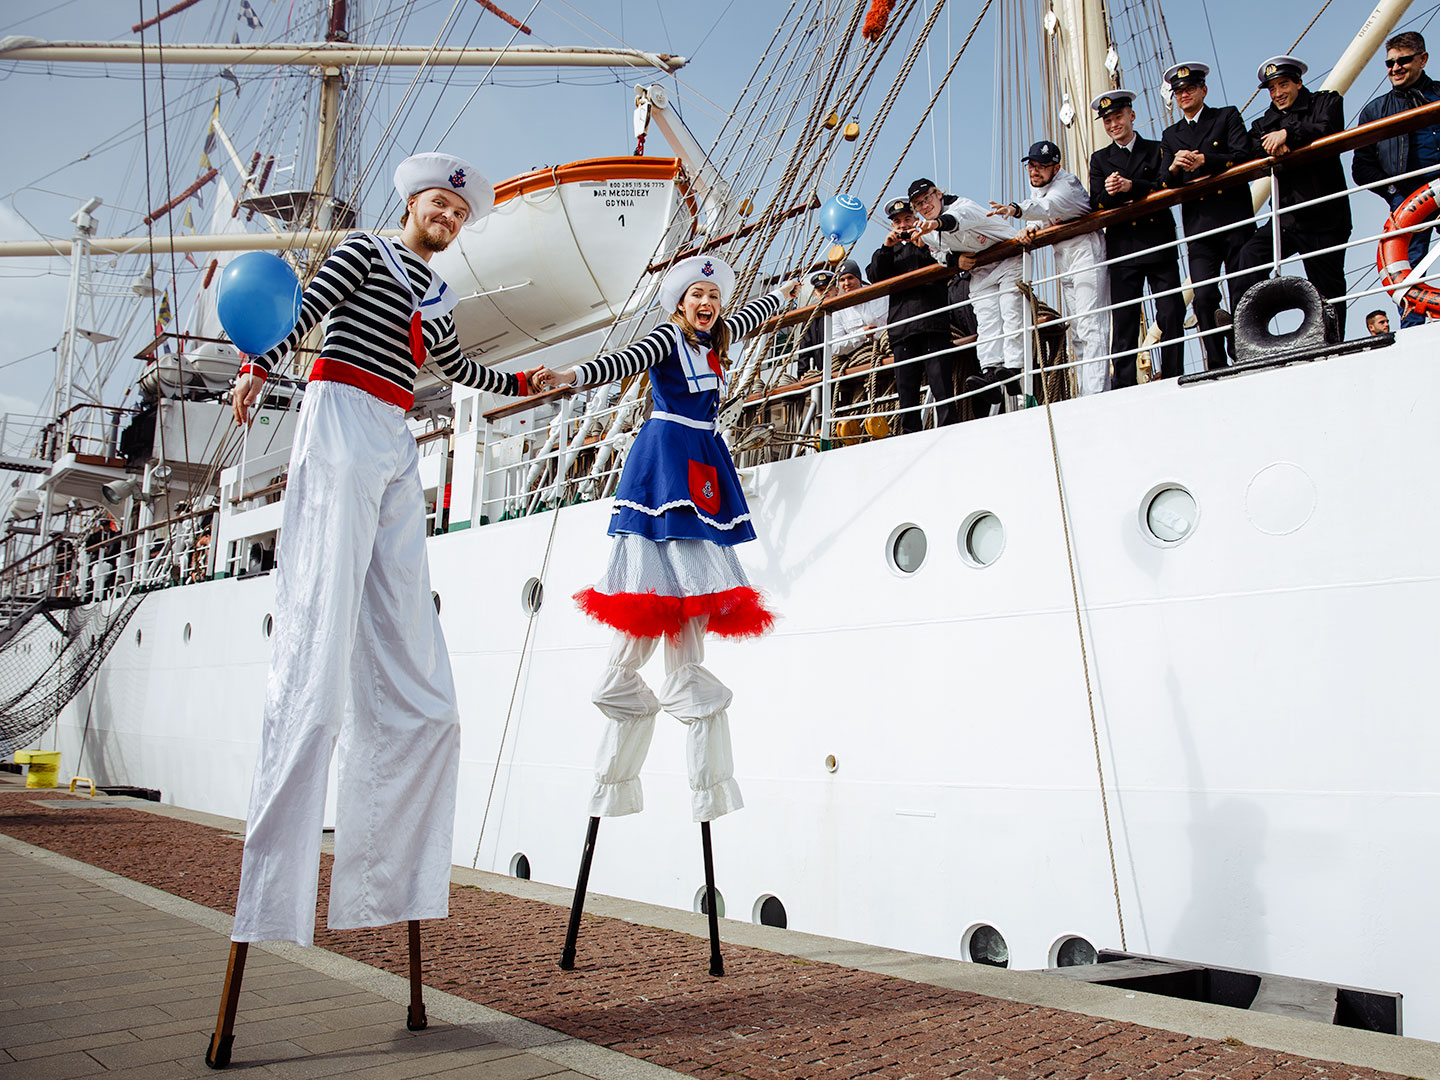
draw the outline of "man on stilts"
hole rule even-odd
[[[234,1015],[248,942],[278,940],[312,944],[328,765],[339,741],[337,820],[327,925],[336,930],[409,922],[412,987],[410,1027],[425,1027],[419,984],[419,920],[447,916],[459,745],[459,718],[448,654],[431,592],[425,543],[425,511],[415,439],[406,424],[417,370],[429,356],[448,379],[512,397],[529,393],[526,376],[501,374],[461,356],[450,314],[455,294],[428,268],[429,259],[493,206],[494,188],[472,165],[449,155],[429,152],[406,159],[396,170],[395,185],[407,208],[398,242],[357,232],[334,249],[304,293],[299,321],[287,340],[243,366],[232,397],[236,424],[246,424],[268,373],[328,314],[323,344],[312,370],[292,450],[277,561],[274,649],[251,799],[225,995],[206,1064],[219,1068],[229,1061]]]
[[[740,566],[734,546],[756,537],[732,457],[715,428],[733,340],[755,333],[799,288],[794,280],[722,317],[735,283],[734,271],[719,258],[703,254],[675,263],[660,284],[659,303],[670,319],[630,345],[563,373],[537,370],[540,386],[592,386],[649,371],[654,408],[629,452],[615,497],[609,533],[615,539],[604,577],[575,597],[586,614],[616,630],[607,662],[591,698],[608,720],[597,756],[589,826],[561,967],[573,968],[576,939],[600,817],[632,814],[644,807],[639,773],[648,753],[657,713],[663,708],[687,726],[687,760],[694,820],[701,824],[711,936],[711,974],[722,975],[708,823],[744,805],[734,774],[728,715],[732,692],[703,665],[705,633],[731,637],[759,636],[769,630],[775,618]],[[638,673],[663,639],[666,677],[656,694]]]

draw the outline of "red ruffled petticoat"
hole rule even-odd
[[[744,586],[717,593],[681,597],[661,595],[654,592],[606,594],[589,587],[573,596],[583,612],[597,621],[635,637],[678,636],[687,619],[708,615],[707,632],[723,637],[736,638],[761,636],[773,628],[776,616],[765,607],[763,593],[752,587]]]

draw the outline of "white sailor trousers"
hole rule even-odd
[[[972,271],[970,295],[977,322],[977,356],[982,368],[1003,367],[1018,369],[1023,368],[1024,332],[1023,297],[1018,288],[1021,271],[1021,259],[1016,256],[978,267]]]
[[[656,714],[662,707],[687,726],[686,753],[694,822],[709,821],[743,807],[743,800],[736,784],[727,709],[734,695],[703,664],[706,617],[687,619],[678,636],[664,638],[666,677],[657,698],[637,672],[653,654],[661,638],[616,633],[605,668],[592,693],[592,699],[608,721],[596,756],[595,777],[589,808],[591,816],[622,816],[643,810],[643,797],[639,773],[647,757],[653,735]]]
[[[1095,233],[1071,238],[1054,245],[1055,255],[1063,302],[1068,314],[1076,365],[1077,384],[1081,395],[1103,392],[1110,385],[1110,361],[1102,358],[1110,352],[1110,312],[1101,310],[1110,304],[1108,272],[1101,264],[1105,257],[1101,234]]]
[[[249,811],[233,940],[312,943],[328,765],[339,741],[337,814],[328,924],[334,930],[447,915],[459,747],[458,713],[449,659],[431,592],[425,541],[425,517],[416,446],[401,410],[355,387],[322,380],[307,388],[292,454],[278,551],[274,648]]]

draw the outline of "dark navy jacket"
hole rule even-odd
[[[1162,187],[1162,149],[1160,144],[1137,134],[1129,151],[1112,142],[1091,154],[1089,165],[1089,187],[1093,207],[1097,210],[1110,210],[1144,198]],[[1172,212],[1167,209],[1129,222],[1109,227],[1105,230],[1107,258],[1113,259],[1175,240],[1175,225]],[[1132,182],[1132,190],[1112,195],[1105,190],[1105,178],[1116,171]],[[1172,248],[1147,255],[1142,261],[1167,261],[1174,263],[1177,257],[1176,249]]]
[[[1166,129],[1162,136],[1162,183],[1172,188],[1216,176],[1259,155],[1238,111],[1233,106],[1203,106],[1194,124],[1183,118]],[[1253,209],[1248,183],[1241,181],[1182,204],[1181,220],[1188,237],[1253,217]],[[1169,171],[1179,150],[1197,151],[1205,155],[1205,164],[1195,172]]]
[[[1286,146],[1292,151],[1301,149],[1318,139],[1344,130],[1343,99],[1339,93],[1325,90],[1314,92],[1302,87],[1291,107],[1283,112],[1272,106],[1252,124],[1251,133],[1258,146],[1263,135],[1283,129],[1286,133]],[[1279,202],[1282,208],[1344,190],[1346,186],[1343,169],[1338,154],[1308,165],[1285,167],[1286,156],[1279,158],[1278,178]],[[1352,226],[1349,198],[1333,200],[1282,216],[1282,226],[1318,236],[1348,237]]]
[[[1407,171],[1440,161],[1440,156],[1430,156],[1440,135],[1440,125],[1407,135],[1397,136],[1355,149],[1352,165],[1352,176],[1357,184],[1373,184]],[[1413,109],[1440,100],[1440,85],[1423,73],[1415,85],[1403,90],[1392,90],[1368,102],[1357,117],[1357,126]],[[1407,196],[1409,191],[1399,192],[1395,184],[1373,190],[1393,204],[1392,196]],[[1419,177],[1405,183],[1412,188],[1419,188],[1424,181]],[[1412,162],[1412,148],[1419,151],[1419,157]]]

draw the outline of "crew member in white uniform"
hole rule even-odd
[[[1017,374],[1023,368],[1024,300],[1018,288],[1022,266],[1018,255],[976,267],[972,257],[1001,241],[1015,238],[1015,233],[974,200],[943,193],[931,180],[922,177],[909,185],[910,202],[921,219],[918,229],[938,261],[944,263],[952,253],[956,254],[955,265],[971,272],[970,297],[978,328],[977,355],[982,368],[995,381]]]
[[[1102,310],[1110,304],[1102,233],[1097,231],[1058,242],[1053,247],[1063,302],[1068,311],[1079,391],[1082,395],[1098,393],[1109,388],[1109,311]],[[1031,232],[1090,214],[1091,198],[1077,177],[1061,167],[1061,153],[1055,143],[1043,140],[1032,145],[1023,161],[1027,164],[1032,196],[1027,200],[1005,204],[991,202],[992,214],[1020,219],[1028,223],[1020,239],[1025,242]]]
[[[233,396],[235,420],[245,425],[267,374],[328,314],[321,354],[313,365],[292,449],[277,560],[273,653],[247,825],[233,940],[312,943],[328,764],[339,739],[337,820],[328,925],[339,930],[447,915],[459,744],[458,711],[446,646],[432,598],[425,542],[425,509],[415,439],[406,424],[417,369],[429,356],[448,379],[512,396],[527,393],[526,377],[494,373],[461,355],[450,315],[453,293],[428,267],[429,259],[454,239],[463,223],[488,213],[494,189],[470,164],[445,154],[420,154],[400,163],[394,182],[407,207],[399,242],[356,232],[335,248],[304,292],[299,322],[286,341],[242,367]]]

